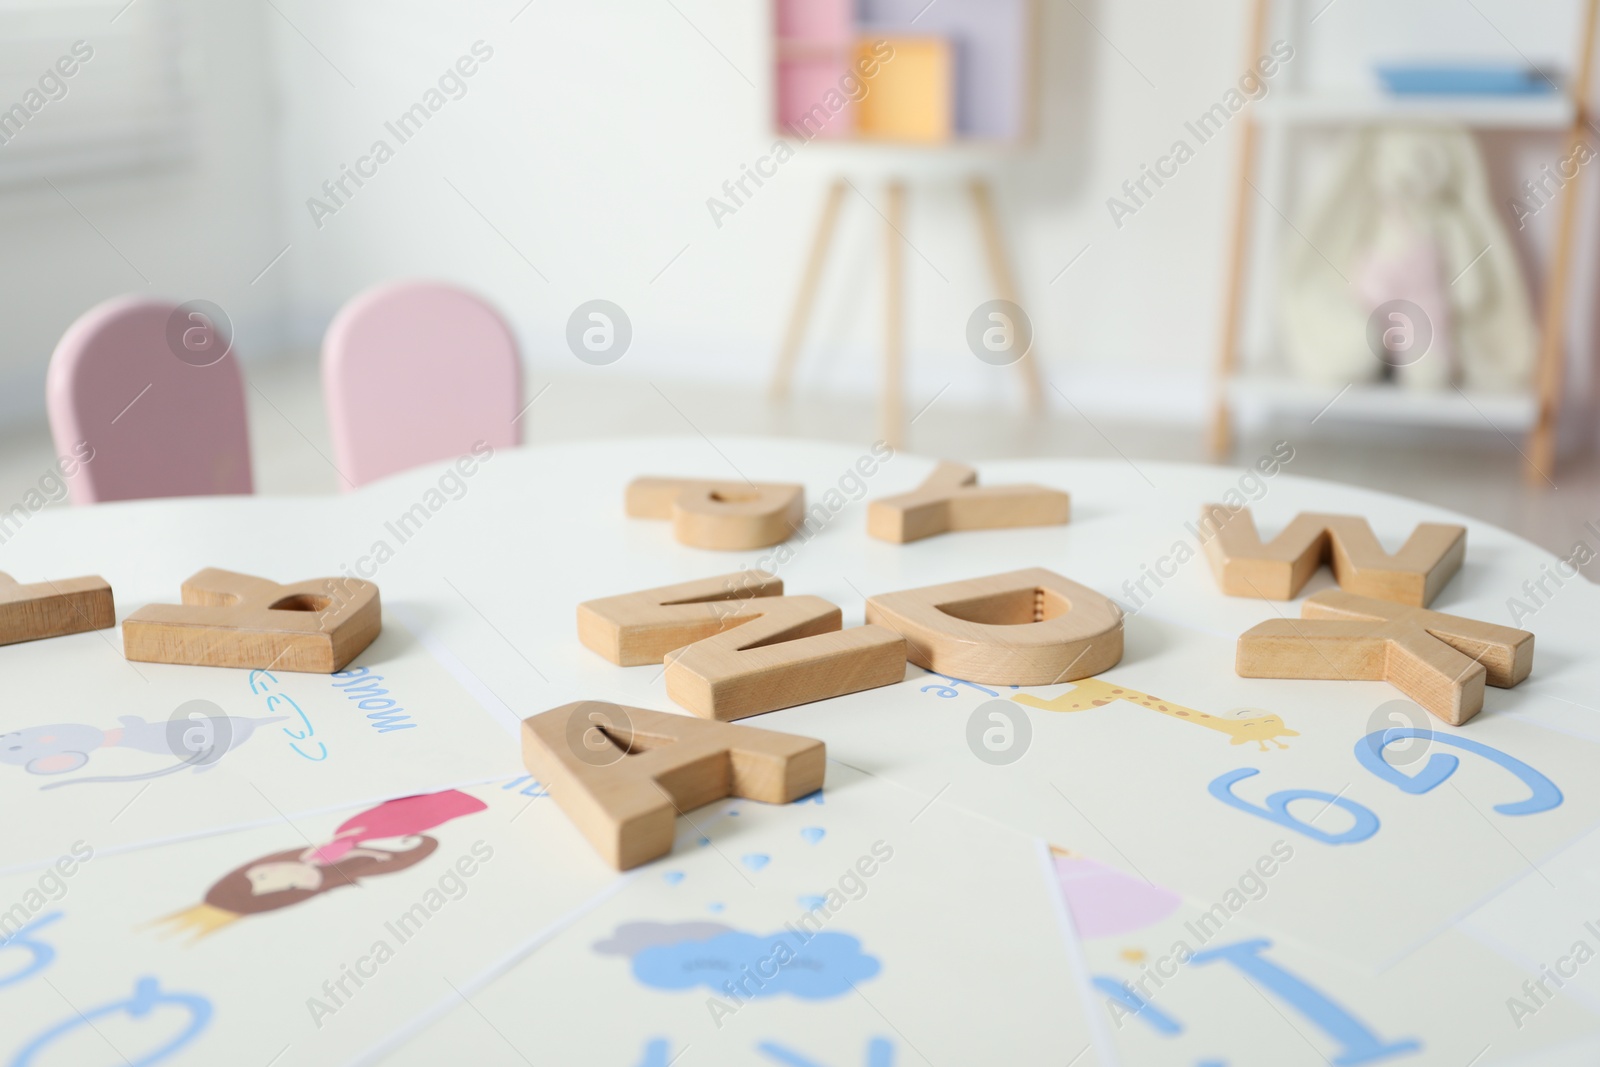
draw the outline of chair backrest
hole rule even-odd
[[[337,466],[351,488],[399,471],[468,453],[478,440],[498,448],[521,444],[522,368],[515,339],[501,316],[478,296],[450,286],[427,282],[400,282],[378,286],[351,299],[335,317],[324,339],[322,371],[325,399]]]
[[[77,504],[136,498],[251,493],[253,489],[244,387],[237,358],[208,319],[181,314],[176,304],[137,297],[124,297],[105,302],[82,315],[65,333],[53,353],[47,376],[47,410],[58,455],[78,457],[82,465],[69,480],[70,498]],[[225,353],[217,359],[212,346],[224,347]]]

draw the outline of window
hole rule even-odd
[[[0,185],[117,172],[178,162],[189,155],[192,105],[182,64],[183,10],[175,3],[159,0],[0,0]]]

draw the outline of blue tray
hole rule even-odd
[[[1556,91],[1551,83],[1532,68],[1517,66],[1420,64],[1378,64],[1375,68],[1387,91],[1399,95],[1542,95]]]

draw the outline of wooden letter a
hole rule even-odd
[[[523,720],[523,761],[603,858],[618,870],[626,870],[671,853],[677,815],[729,796],[777,804],[789,803],[819,789],[824,781],[825,749],[823,742],[786,734],[595,701],[578,701]]]

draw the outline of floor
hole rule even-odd
[[[1600,557],[1600,458],[1592,456],[1567,458],[1549,486],[1525,486],[1516,444],[1491,433],[1433,434],[1424,445],[1375,430],[1303,423],[1262,428],[1244,435],[1235,458],[1241,464],[1267,452],[1277,440],[1289,440],[1296,449],[1290,472],[1369,487],[1435,503],[1510,529],[1566,558],[1580,540]],[[524,427],[529,444],[583,438],[678,434],[799,436],[853,443],[870,438],[875,406],[866,398],[802,396],[777,409],[749,389],[615,379],[610,376],[531,381]],[[938,398],[912,399],[909,450],[977,461],[1029,455],[1192,461],[1205,456],[1200,428],[1087,421],[1076,412],[1031,419],[1017,412],[978,412]],[[310,353],[246,366],[257,492],[270,495],[331,493],[337,490],[315,359]],[[0,435],[0,501],[14,501],[35,484],[55,457],[43,422]],[[1600,581],[1600,558],[1581,568],[1590,580]]]

